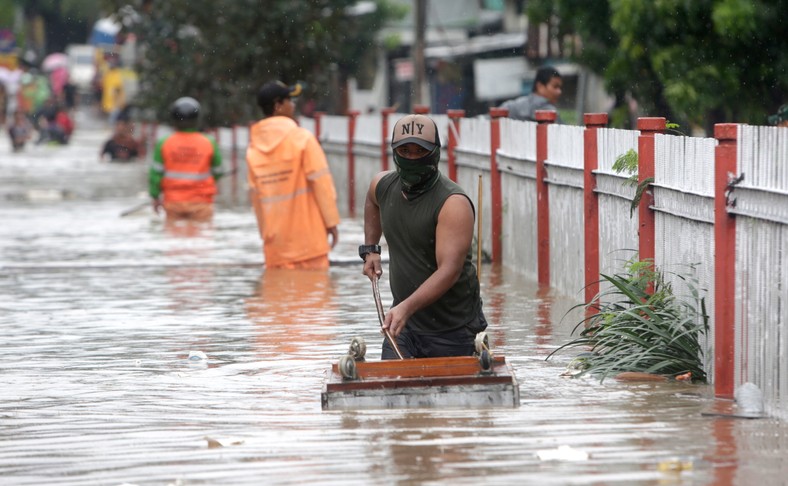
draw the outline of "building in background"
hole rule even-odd
[[[523,11],[524,2],[516,0],[392,0],[409,8],[409,15],[383,29],[379,37],[379,54],[372,81],[351,80],[349,108],[363,112],[374,111],[391,105],[399,111],[412,111],[413,105],[424,104],[434,113],[444,113],[449,109],[464,109],[468,116],[486,114],[491,106],[497,106],[504,101],[530,92],[537,69],[546,64],[555,66],[564,79],[564,92],[559,106],[563,119],[569,122],[581,121],[583,112],[608,110],[611,100],[602,87],[602,80],[568,59],[572,52],[565,52],[563,43],[559,43],[549,25],[530,24]],[[416,16],[419,2],[424,2],[424,81],[422,101],[414,100],[415,81],[418,77],[418,56],[414,56],[414,48],[417,44]]]

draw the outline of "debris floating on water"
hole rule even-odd
[[[216,439],[206,436],[203,438],[207,441],[207,446],[209,449],[226,447],[227,445],[232,446],[238,446],[244,444],[243,440],[230,441],[226,441],[223,443]]]
[[[219,441],[206,436],[205,439],[207,441],[207,445],[209,449],[214,448],[220,448],[224,446],[219,442]]]
[[[763,413],[764,409],[763,396],[762,392],[757,385],[750,382],[746,382],[738,387],[734,392],[734,396],[737,406],[745,412],[750,413]]]
[[[621,372],[614,376],[614,379],[618,381],[633,382],[664,382],[669,379],[665,376],[652,373],[640,372]]]
[[[543,461],[584,461],[589,459],[589,454],[586,452],[567,445],[562,445],[557,448],[537,451],[537,457]]]
[[[187,359],[187,363],[190,368],[197,369],[203,369],[208,367],[208,357],[204,352],[200,351],[190,351]]]
[[[682,458],[674,457],[663,461],[658,464],[658,470],[662,472],[675,472],[690,471],[693,469],[694,465],[692,460],[687,458]]]

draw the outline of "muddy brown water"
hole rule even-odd
[[[333,265],[329,272],[264,271],[254,218],[226,185],[213,225],[170,225],[144,210],[124,218],[119,213],[144,201],[144,165],[98,164],[95,155],[108,130],[82,130],[69,147],[30,147],[24,154],[9,154],[6,139],[0,145],[0,374],[0,485],[454,484],[784,484],[788,472],[786,424],[773,419],[746,420],[701,415],[713,400],[711,387],[678,383],[625,383],[561,377],[572,353],[545,360],[550,352],[568,339],[577,316],[564,317],[573,299],[538,290],[535,284],[510,270],[482,267],[482,286],[493,349],[511,362],[520,384],[521,406],[515,409],[443,409],[323,412],[319,396],[329,365],[345,352],[353,336],[365,337],[370,359],[378,359],[381,341],[369,280],[362,276],[355,250],[362,238],[361,221],[346,218],[341,225],[341,244],[332,254]],[[383,301],[391,302],[384,275]],[[189,360],[189,354],[205,353],[205,360]]]

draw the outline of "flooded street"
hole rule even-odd
[[[578,316],[561,319],[573,303],[539,291],[535,284],[512,272],[483,266],[482,289],[493,350],[511,362],[520,385],[521,404],[518,409],[458,410],[321,411],[320,393],[328,369],[359,334],[366,339],[368,360],[379,359],[381,339],[370,283],[362,274],[356,249],[363,239],[361,218],[343,220],[330,272],[263,271],[261,246],[253,213],[243,202],[244,177],[224,182],[212,225],[168,225],[147,208],[121,218],[120,213],[147,201],[145,163],[115,164],[98,162],[98,151],[111,130],[82,118],[70,147],[28,146],[24,153],[11,154],[6,132],[0,142],[0,360],[0,485],[483,484],[663,485],[670,484],[784,484],[788,475],[788,426],[774,419],[749,420],[700,415],[713,401],[712,387],[679,383],[624,383],[560,377],[572,353],[545,360],[550,351],[567,341]],[[381,287],[385,304],[391,301],[386,272]]]

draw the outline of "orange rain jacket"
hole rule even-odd
[[[149,171],[149,193],[155,199],[163,192],[164,202],[190,202],[211,203],[217,191],[215,182],[221,175],[221,155],[213,139],[199,132],[185,131],[178,131],[160,141],[154,153],[154,160]]]
[[[267,265],[279,265],[301,261],[327,255],[330,250],[327,233],[327,229],[338,225],[340,220],[336,200],[336,191],[324,152],[314,135],[307,130],[298,126],[294,120],[283,116],[274,116],[263,119],[251,127],[250,142],[247,152],[248,178],[252,203],[255,209]]]

